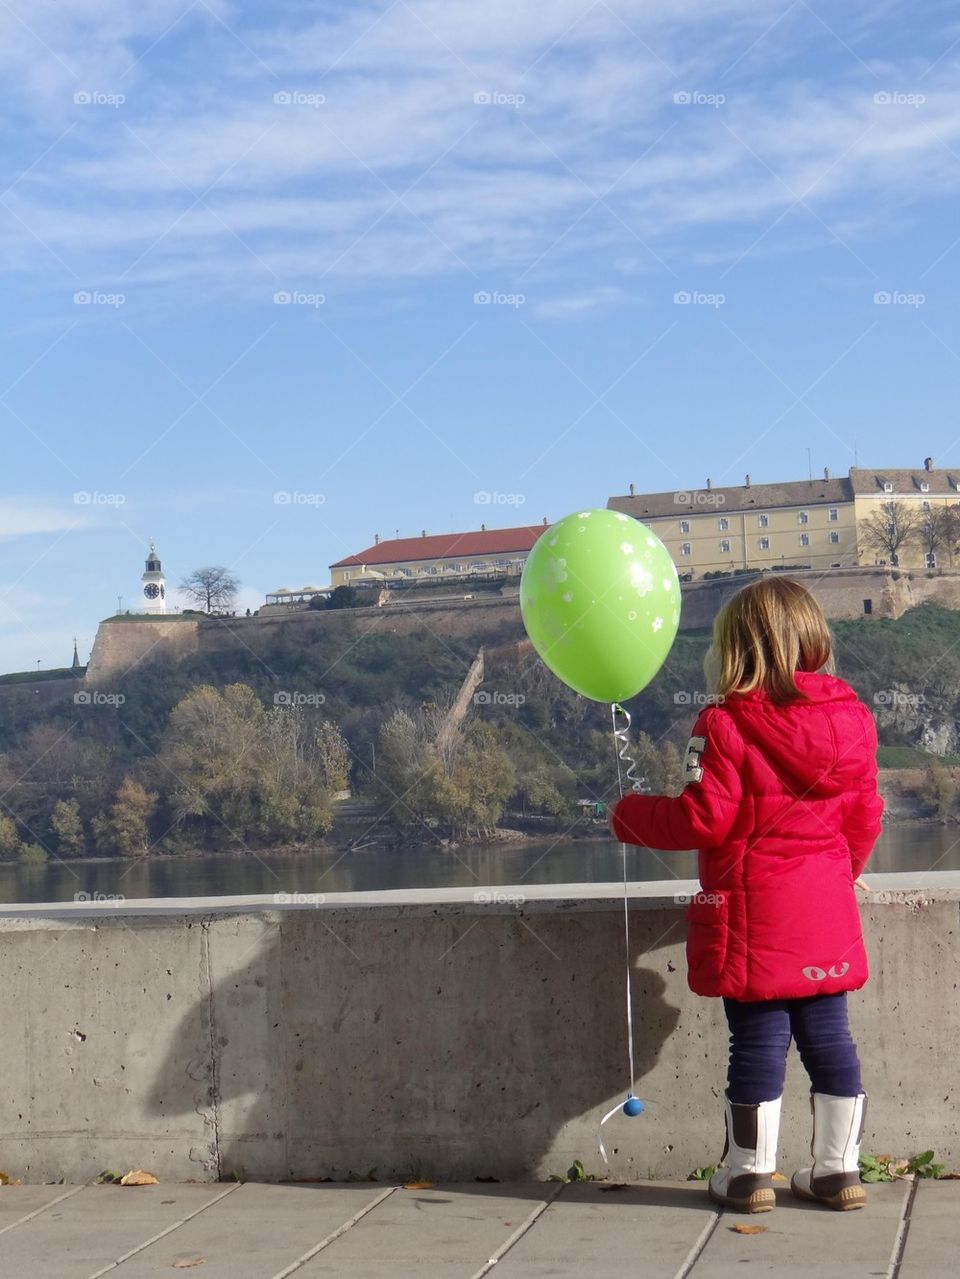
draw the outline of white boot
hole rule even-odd
[[[775,1168],[781,1106],[781,1097],[754,1105],[725,1102],[727,1139],[722,1158],[728,1161],[709,1179],[710,1198],[726,1207],[743,1212],[764,1212],[776,1207],[772,1178]]]
[[[864,1127],[867,1095],[863,1092],[853,1097],[842,1097],[819,1093],[811,1093],[814,1125],[811,1148],[813,1165],[794,1174],[790,1185],[795,1195],[804,1199],[821,1201],[837,1211],[861,1208],[866,1202],[866,1195],[860,1180],[859,1167],[860,1143]]]

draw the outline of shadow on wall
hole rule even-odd
[[[262,916],[219,917],[205,925],[210,997],[186,1010],[149,1094],[149,1112],[170,1117],[199,1113],[207,1136],[191,1154],[207,1175],[268,1178],[542,1178],[567,1169],[569,1152],[592,1158],[600,1116],[627,1093],[623,926],[616,912],[382,915],[317,909]],[[642,958],[683,939],[681,914],[631,911],[637,1095],[676,1025],[680,1011],[665,1000],[666,982]],[[606,1143],[611,1150],[623,1134],[613,1119]]]

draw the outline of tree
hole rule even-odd
[[[949,503],[935,508],[939,545],[934,547],[935,554],[944,553],[952,564],[955,559],[960,553],[960,503]]]
[[[958,795],[957,782],[953,773],[939,760],[931,760],[926,769],[923,780],[918,791],[921,798],[933,811],[934,815],[943,818],[950,816],[956,811]]]
[[[180,588],[189,598],[191,602],[199,606],[208,614],[214,611],[228,611],[233,607],[240,582],[225,566],[209,566],[196,570],[181,581]]]
[[[335,793],[348,788],[350,772],[350,750],[341,730],[332,721],[324,720],[315,739],[316,748],[327,786],[331,792]]]
[[[150,844],[149,823],[155,809],[158,795],[147,792],[139,782],[127,775],[123,780],[117,791],[113,805],[107,813],[100,813],[92,819],[92,827],[98,851],[126,855],[142,855],[149,851]]]
[[[397,708],[381,727],[374,785],[374,790],[380,800],[388,806],[388,814],[395,821],[423,821],[429,814],[432,787],[430,773],[441,768],[435,752],[429,749],[422,728],[407,711]]]
[[[576,775],[563,764],[555,764],[532,753],[528,748],[519,766],[515,765],[517,776],[517,785],[511,800],[511,807],[517,806],[525,813],[541,814],[559,818],[571,818],[574,810]]]
[[[6,813],[0,811],[0,857],[7,858],[18,856],[23,846],[18,833],[15,820]]]
[[[661,750],[661,761],[663,776],[664,793],[671,795],[678,795],[683,788],[683,757],[672,741],[666,741]]]
[[[325,604],[326,609],[338,609],[355,607],[357,602],[357,592],[352,586],[345,584],[340,584],[332,591]]]
[[[301,706],[275,706],[268,710],[248,685],[237,682],[221,691],[201,684],[180,700],[172,710],[151,775],[159,779],[175,779],[168,789],[167,800],[173,824],[183,829],[193,828],[204,842],[226,843],[299,841],[325,834],[332,822],[328,765],[336,775],[336,726],[318,733],[311,717]]]
[[[452,804],[448,819],[455,833],[488,834],[494,830],[502,815],[506,802],[516,786],[516,776],[511,760],[500,744],[495,730],[491,725],[479,724],[471,727],[449,777]]]
[[[442,752],[436,745],[436,721],[443,718],[437,704],[428,704],[414,716],[402,709],[396,710],[381,730],[377,764],[376,789],[387,806],[387,815],[392,822],[440,825],[454,834],[489,833],[497,824],[509,797],[516,791],[516,772],[493,726],[475,723],[445,735]]]
[[[927,567],[934,567],[938,559],[950,553],[956,540],[956,507],[940,505],[920,511],[917,523],[916,538],[923,551]]]
[[[899,563],[899,553],[904,547],[917,540],[922,512],[904,502],[892,501],[883,504],[881,508],[860,523],[860,535],[866,549],[885,555],[895,568]]]
[[[78,802],[74,799],[57,801],[52,811],[50,825],[57,842],[57,851],[63,855],[72,856],[84,854],[86,844]]]

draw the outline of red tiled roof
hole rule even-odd
[[[331,569],[365,564],[370,565],[449,558],[467,558],[477,555],[505,554],[515,552],[528,552],[548,525],[542,524],[502,529],[493,529],[384,540],[370,546],[357,554],[344,558],[329,566]]]

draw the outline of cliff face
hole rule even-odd
[[[905,689],[890,689],[874,696],[872,707],[877,724],[881,742],[904,742],[934,755],[945,756],[960,756],[960,727],[952,698],[940,698],[915,694]]]

